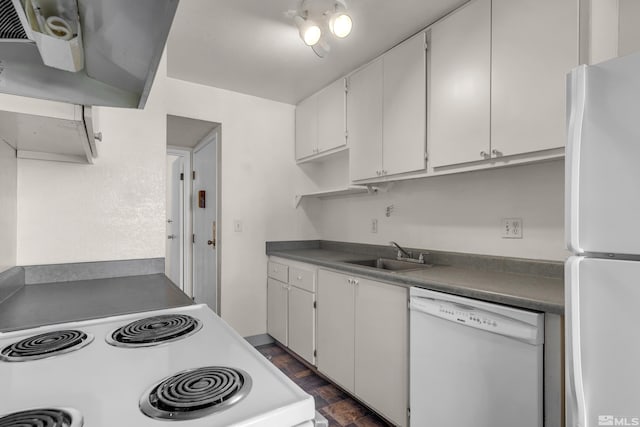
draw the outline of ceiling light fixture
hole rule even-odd
[[[315,45],[319,42],[322,35],[322,32],[320,28],[314,21],[304,18],[300,16],[297,16],[294,18],[298,27],[300,36],[306,45],[311,46]]]
[[[314,52],[321,58],[325,57],[330,50],[330,46],[328,42],[331,35],[339,39],[343,39],[350,34],[353,26],[353,22],[344,0],[301,0],[298,9],[290,12],[294,19],[295,23],[298,28],[300,37],[306,45],[311,47]]]

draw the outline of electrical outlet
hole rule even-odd
[[[517,239],[522,239],[523,233],[522,218],[503,218],[502,221],[502,238]]]
[[[378,231],[378,220],[376,219],[372,219],[371,222],[371,233],[377,233]]]
[[[242,232],[243,230],[243,225],[241,220],[234,220],[233,225],[234,223],[234,232]]]

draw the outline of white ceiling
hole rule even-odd
[[[466,0],[347,0],[354,25],[351,35],[343,40],[331,40],[331,53],[326,58],[320,59],[301,40],[292,19],[284,13],[298,7],[298,0],[182,0],[179,6],[168,42],[168,76],[234,91],[294,104],[331,82],[369,61],[467,1]]]
[[[167,145],[172,146],[189,148],[193,148],[208,134],[219,125],[217,123],[171,115],[167,115]]]

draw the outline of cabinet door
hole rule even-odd
[[[426,129],[426,59],[425,34],[423,33],[394,48],[383,56],[383,156],[383,169],[386,174],[395,174],[425,169]]]
[[[318,128],[317,101],[317,96],[314,95],[300,102],[296,107],[295,118],[295,154],[296,160],[298,160],[315,154],[317,148]]]
[[[430,119],[429,146],[431,166],[436,167],[483,160],[490,152],[490,90],[491,52],[491,0],[475,0],[443,20],[433,25],[430,37],[430,62],[429,77],[430,81],[429,108]]]
[[[318,275],[317,308],[317,362],[318,370],[349,391],[354,392],[354,292],[353,285],[348,282],[352,279],[345,275],[319,269]]]
[[[578,2],[574,0],[492,0],[492,106],[491,147],[498,155],[511,155],[561,147],[565,146],[566,132],[566,103],[565,98],[566,74],[578,64]]]
[[[287,340],[288,294],[288,285],[269,278],[267,284],[267,332],[275,339],[286,346],[288,344]]]
[[[288,345],[290,349],[309,362],[314,364],[315,336],[315,313],[314,304],[315,296],[313,293],[291,286],[289,292],[288,334]]]
[[[407,426],[408,390],[408,329],[407,288],[400,287],[364,279],[358,279],[355,288],[356,300],[355,335],[355,394],[372,407],[400,426]]]
[[[382,168],[382,122],[383,118],[382,93],[383,64],[380,58],[363,69],[352,75],[349,79],[349,86],[347,106],[347,124],[349,144],[349,156],[351,177],[353,181],[377,177]]]
[[[317,106],[318,152],[322,152],[346,145],[345,128],[345,87],[344,79],[340,79],[327,87],[317,94]]]

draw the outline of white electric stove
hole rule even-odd
[[[8,333],[0,335],[0,425],[24,425],[15,420],[24,417],[35,425],[103,427],[123,426],[150,427],[177,425],[181,427],[250,426],[312,426],[315,412],[313,398],[304,392],[242,338],[204,304],[186,307],[53,325]],[[20,414],[26,410],[47,410],[44,414]],[[34,417],[42,417],[47,421],[36,425]]]

